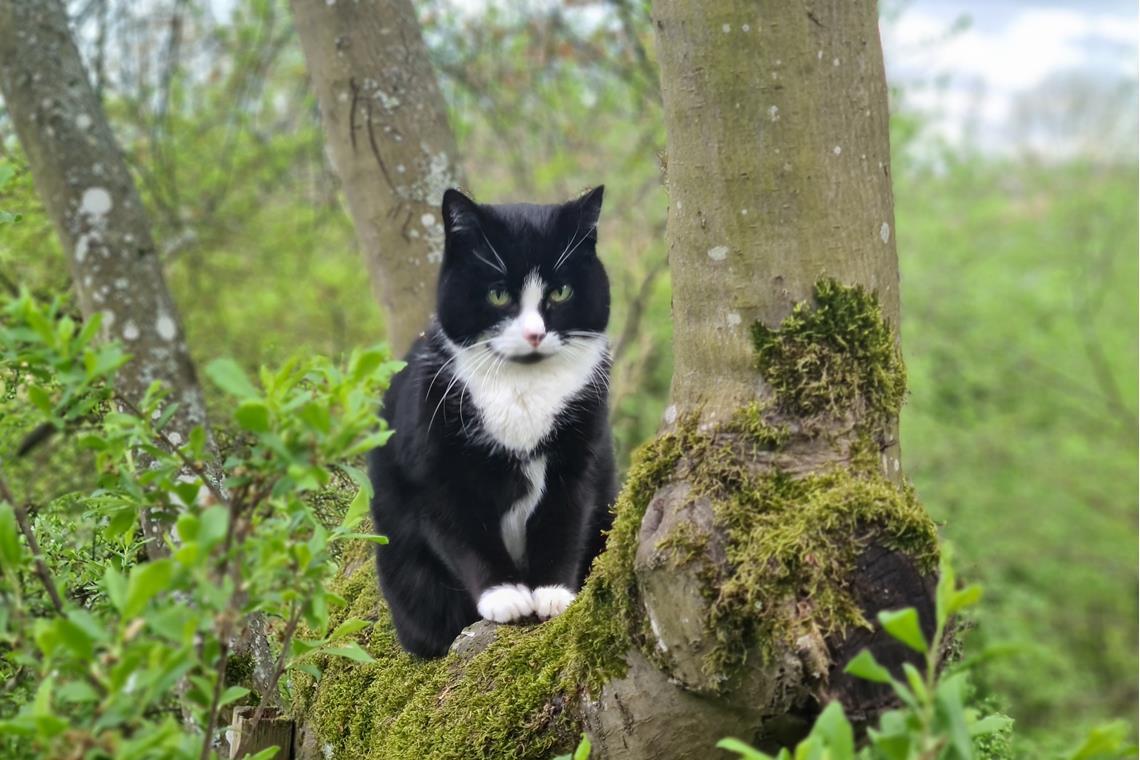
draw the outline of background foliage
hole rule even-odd
[[[1023,755],[1071,744],[1093,724],[1114,716],[1135,716],[1137,699],[1137,188],[1135,154],[1125,160],[1018,152],[1002,155],[939,141],[904,89],[895,89],[892,106],[893,175],[904,304],[903,338],[912,391],[901,424],[907,469],[925,503],[958,547],[959,572],[988,587],[968,636],[977,652],[996,642],[1014,642],[1017,655],[986,662],[976,676],[981,694],[1014,718]],[[248,371],[298,352],[339,356],[380,339],[384,329],[354,248],[353,234],[323,151],[319,121],[285,1],[281,0],[99,2],[71,3],[90,69],[154,218],[170,281],[199,364],[232,355]],[[589,184],[607,183],[600,247],[614,283],[616,352],[614,422],[622,457],[656,430],[670,379],[669,285],[662,244],[666,203],[658,157],[665,143],[645,4],[632,0],[528,6],[490,2],[483,13],[460,12],[443,0],[418,3],[430,49],[440,73],[474,194],[483,199],[563,200]],[[48,301],[68,289],[66,269],[8,126],[0,120],[0,287],[13,292],[19,283]],[[91,453],[64,449],[22,462],[10,475],[50,508],[39,516],[54,551],[71,557],[67,587],[95,589],[96,565],[87,549],[92,535],[52,535],[69,504],[50,497],[92,484]],[[8,454],[35,417],[9,396],[1,410],[0,453]],[[1121,116],[1111,97],[1097,103],[1100,122],[1073,126],[1086,134]],[[208,386],[209,402],[218,420],[232,410],[234,402]]]

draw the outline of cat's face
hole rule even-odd
[[[608,322],[610,302],[608,277],[596,253],[596,228],[604,190],[600,186],[579,199],[557,205],[479,205],[453,188],[444,194],[442,211],[446,236],[444,258],[439,280],[437,309],[440,325],[448,338],[460,346],[484,345],[497,357],[517,363],[539,363],[584,340],[598,340]]]

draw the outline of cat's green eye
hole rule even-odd
[[[573,291],[569,285],[562,285],[561,287],[550,292],[549,298],[551,302],[556,304],[566,302],[571,298]]]
[[[499,288],[494,288],[488,291],[487,298],[488,302],[492,305],[499,308],[507,306],[510,302],[511,298],[508,292]]]

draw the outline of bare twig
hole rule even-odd
[[[0,498],[9,503],[12,507],[19,527],[32,554],[37,575],[48,594],[56,613],[63,614],[63,603],[49,568],[44,560],[37,540],[31,526],[25,506],[18,502],[14,496],[1,470],[0,473]]]
[[[301,612],[300,605],[294,602],[293,609],[283,634],[282,645],[270,683],[272,690],[269,694],[263,694],[262,699],[256,710],[252,719],[252,725],[256,726],[263,714],[267,700],[272,697],[276,701],[276,687],[283,672],[287,654],[291,645],[291,640],[299,623]]]

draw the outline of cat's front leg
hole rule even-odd
[[[565,487],[546,495],[528,524],[528,568],[525,579],[531,585],[535,614],[542,619],[548,619],[563,613],[575,599],[579,586],[579,568],[587,551],[586,530],[588,519],[587,509],[577,490]]]
[[[535,611],[533,598],[530,588],[519,582],[518,570],[498,540],[479,540],[481,534],[475,530],[463,537],[436,529],[431,534],[430,542],[435,552],[469,593],[480,618],[497,623],[510,623],[533,615]]]

